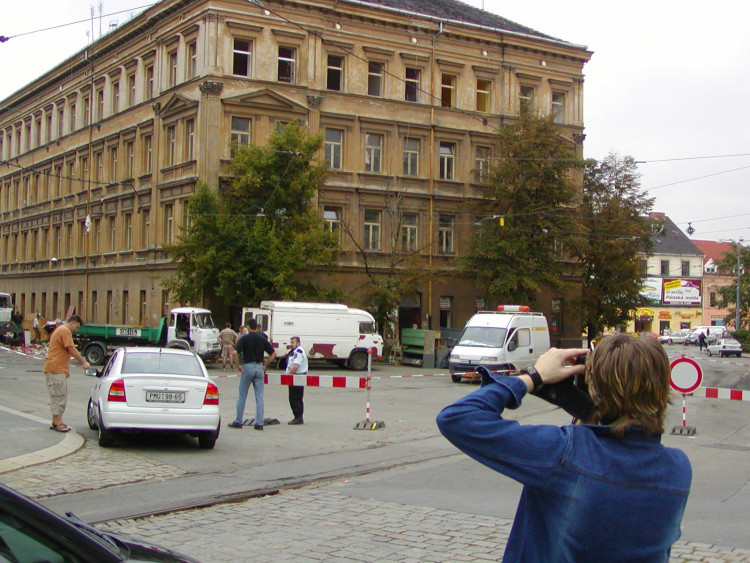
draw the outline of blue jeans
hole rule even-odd
[[[256,410],[255,425],[263,425],[264,417],[264,372],[262,363],[247,363],[243,365],[241,376],[239,383],[239,394],[236,406],[236,422],[242,423],[243,419],[246,401],[249,388],[252,382],[254,390],[256,405]]]

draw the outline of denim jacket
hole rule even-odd
[[[585,425],[524,425],[502,418],[503,409],[519,407],[526,392],[526,384],[519,377],[497,377],[493,382],[467,395],[438,414],[437,423],[442,434],[459,449],[481,463],[523,484],[523,489],[503,560],[507,563],[520,562],[593,562],[668,562],[671,545],[680,537],[680,524],[690,488],[692,473],[688,458],[682,451],[664,447],[658,434],[649,436],[638,430],[631,430],[622,438],[612,437],[607,426]]]

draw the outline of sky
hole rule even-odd
[[[655,198],[654,211],[664,212],[684,231],[692,224],[695,240],[750,240],[750,131],[747,107],[750,99],[750,41],[747,37],[746,22],[750,20],[750,1],[718,0],[708,3],[695,0],[632,0],[618,3],[595,0],[527,0],[470,0],[466,2],[557,38],[589,48],[594,54],[584,68],[585,157],[600,159],[612,152],[638,160],[643,191]],[[91,38],[107,31],[110,23],[121,24],[151,3],[147,0],[102,0],[101,20],[98,0],[36,0],[13,3],[0,20],[0,36],[13,37],[0,45],[0,101],[85,46]],[[30,32],[77,21],[83,23],[35,33]],[[96,16],[93,28],[90,20],[92,5]]]

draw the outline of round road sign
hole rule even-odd
[[[697,389],[701,384],[702,380],[702,371],[699,365],[693,359],[683,357],[675,360],[670,364],[671,371],[670,380],[670,384],[673,389],[684,394],[690,393]]]

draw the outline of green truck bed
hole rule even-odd
[[[86,324],[78,329],[75,335],[77,339],[84,340],[93,340],[111,343],[119,343],[126,345],[130,343],[135,344],[159,344],[166,319],[162,318],[158,326],[138,328],[125,325],[99,324],[92,323]]]

